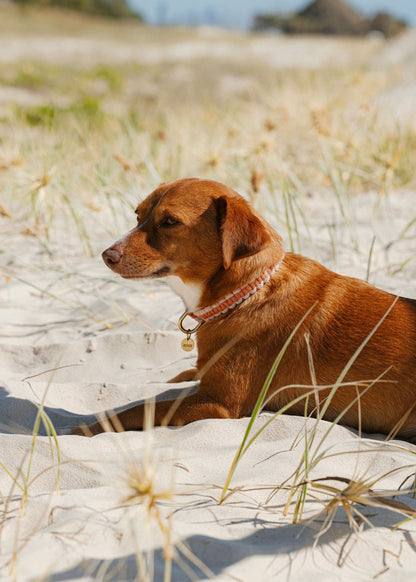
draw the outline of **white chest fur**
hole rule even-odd
[[[178,294],[183,300],[188,311],[192,311],[196,310],[199,305],[202,293],[202,286],[197,283],[184,283],[180,277],[173,275],[169,275],[165,279],[174,292]]]

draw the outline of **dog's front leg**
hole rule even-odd
[[[174,401],[165,401],[157,402],[154,406],[154,422],[150,421],[150,425],[168,425],[181,426],[197,420],[212,418],[234,418],[235,416],[224,404],[214,400],[203,394],[198,393],[187,397],[179,398]],[[117,431],[140,430],[144,428],[146,414],[145,409],[146,405],[140,404],[88,426],[84,427],[78,427],[71,429],[70,434],[74,434],[92,436],[107,431]]]
[[[79,427],[74,427],[67,429],[70,434],[91,436],[106,431],[135,430],[139,430],[143,428],[144,420],[144,407],[147,405],[139,405],[115,415],[104,418],[100,421],[87,426]],[[169,424],[167,416],[168,412],[176,408],[176,403],[171,401],[166,402],[160,402],[156,404],[157,417],[166,417],[166,422],[154,420],[154,424]],[[169,383],[178,383],[196,380],[198,370],[194,368],[182,372],[167,382]],[[166,405],[162,411],[162,404]]]
[[[187,370],[180,373],[176,376],[168,381],[168,383],[177,383],[196,380],[198,378],[196,378],[198,370],[196,368],[192,368],[192,369]]]

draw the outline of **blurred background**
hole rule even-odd
[[[176,24],[199,25],[203,24],[242,29],[248,29],[252,28],[257,16],[264,14],[288,14],[300,11],[313,2],[302,0],[231,0],[224,2],[220,0],[200,0],[196,2],[189,0],[155,0],[151,3],[144,0],[130,0],[131,8],[141,13],[147,22],[154,24]],[[351,0],[347,3],[353,8],[370,17],[381,12],[389,13],[398,18],[406,20],[413,26],[416,22],[416,14],[415,3],[411,0],[399,0],[395,2],[391,0]],[[325,2],[327,11],[335,8],[338,2]]]

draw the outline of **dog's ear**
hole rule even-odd
[[[238,259],[252,255],[261,250],[263,246],[270,241],[270,237],[261,221],[251,210],[245,200],[236,198],[224,197],[220,197],[216,199],[217,213],[222,243],[223,265],[225,269],[229,268],[233,260]]]

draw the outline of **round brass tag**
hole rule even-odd
[[[187,338],[183,340],[182,339],[181,346],[184,351],[192,351],[195,346],[195,343],[193,339],[191,338]]]

